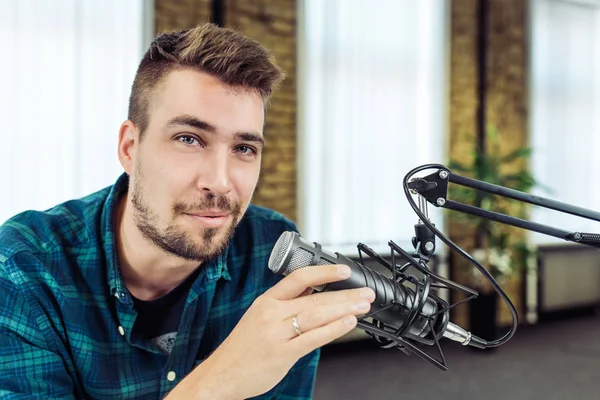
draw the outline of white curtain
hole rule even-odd
[[[532,30],[531,39],[531,142],[533,148],[532,167],[534,175],[543,185],[549,187],[550,191],[538,189],[534,191],[538,195],[600,212],[600,1],[534,0],[532,4],[531,17]],[[534,221],[570,231],[600,233],[600,223],[570,215],[535,207],[532,214]],[[567,243],[563,240],[536,233],[531,236],[537,244],[556,243]]]
[[[437,0],[305,0],[300,3],[299,24],[299,132],[299,226],[304,237],[312,241],[317,241],[335,251],[356,255],[356,244],[361,241],[378,251],[389,251],[388,241],[393,240],[406,249],[414,232],[414,225],[418,219],[406,200],[402,187],[403,176],[414,167],[427,163],[444,163],[447,95],[446,77],[447,61],[446,2]],[[441,214],[429,207],[430,215],[436,226],[443,228]]]
[[[151,33],[151,2],[142,0],[1,0],[0,4],[0,46],[2,53],[0,64],[0,119],[2,126],[0,133],[0,223],[16,213],[28,209],[46,209],[66,200],[83,196],[113,183],[122,170],[117,158],[117,142],[119,125],[127,118],[128,97],[136,68]]]

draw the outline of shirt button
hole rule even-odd
[[[121,336],[124,336],[125,334],[124,328],[121,325],[120,327],[119,325],[118,330]]]
[[[176,373],[173,371],[169,371],[167,375],[167,380],[171,382],[173,382],[176,378]]]

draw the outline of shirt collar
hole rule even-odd
[[[101,231],[103,242],[103,247],[106,258],[109,289],[111,294],[121,301],[127,301],[129,297],[125,295],[126,289],[119,267],[118,254],[117,250],[114,220],[114,214],[120,199],[126,194],[129,186],[129,174],[123,173],[117,180],[111,189],[105,202],[101,218],[102,218]],[[227,246],[225,252],[214,260],[206,263],[206,274],[209,279],[217,280],[221,278],[227,280],[231,280],[227,265],[227,258],[230,246]]]
[[[121,197],[127,193],[129,182],[129,176],[124,172],[117,180],[111,189],[105,202],[102,214],[101,232],[103,241],[103,246],[106,259],[109,289],[111,294],[118,298],[124,298],[125,286],[119,269],[118,256],[115,231],[114,218],[115,211]]]

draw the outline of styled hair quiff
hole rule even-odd
[[[267,49],[255,41],[234,30],[208,23],[185,31],[164,33],[155,38],[139,64],[132,87],[129,103],[128,118],[136,125],[141,139],[148,126],[151,102],[156,89],[170,72],[181,69],[193,69],[210,74],[228,86],[256,92],[262,97],[265,107],[269,102],[272,92],[284,78],[284,73],[275,63],[274,59]]]

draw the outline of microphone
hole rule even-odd
[[[392,332],[399,337],[411,339],[420,343],[430,345],[437,343],[437,339],[444,337],[463,344],[483,349],[487,347],[487,342],[449,321],[448,303],[428,291],[420,292],[409,287],[363,265],[350,259],[344,255],[323,249],[319,243],[307,241],[296,232],[286,231],[280,236],[271,253],[268,264],[270,271],[286,276],[296,270],[309,266],[344,264],[351,268],[351,276],[344,280],[314,287],[315,292],[330,291],[368,287],[374,290],[376,297],[367,316],[382,324],[386,333]],[[419,283],[413,279],[412,283],[418,287]]]

